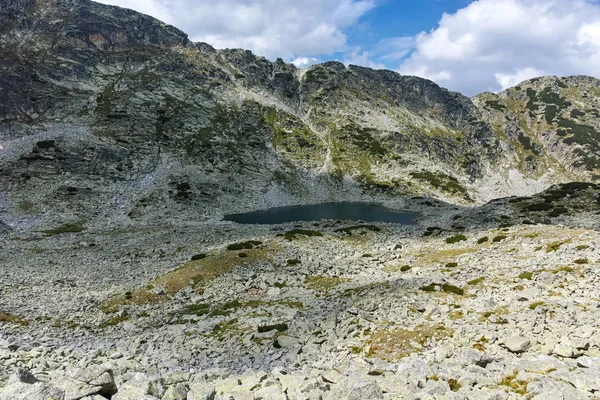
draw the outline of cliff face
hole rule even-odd
[[[217,50],[204,43],[191,43],[183,32],[150,17],[132,11],[82,0],[9,0],[0,12],[0,123],[0,209],[7,221],[31,224],[50,218],[75,222],[119,218],[199,218],[220,212],[307,201],[385,198],[417,194],[431,195],[453,202],[468,204],[499,195],[523,194],[559,181],[590,179],[598,169],[596,128],[599,120],[592,108],[599,96],[597,80],[570,77],[555,89],[568,94],[570,105],[550,103],[540,86],[531,105],[529,86],[495,95],[485,94],[472,100],[423,79],[329,61],[302,71],[280,60],[272,62],[243,50]],[[557,107],[556,119],[545,123],[552,108]],[[580,132],[581,117],[585,113],[585,134]],[[524,186],[514,184],[515,173]]]

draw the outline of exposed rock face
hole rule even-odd
[[[550,78],[539,81],[529,115],[523,109],[529,92],[514,90],[501,93],[496,101],[487,94],[474,99],[450,92],[428,80],[329,61],[302,71],[280,60],[272,62],[243,50],[216,50],[206,43],[191,43],[183,32],[137,12],[81,0],[9,0],[0,12],[0,90],[4,96],[0,108],[0,187],[0,211],[11,224],[25,226],[55,221],[81,223],[125,219],[203,218],[221,212],[300,202],[425,194],[460,203],[481,202],[492,197],[531,193],[558,181],[592,178],[598,169],[595,107],[587,109],[598,102],[598,82],[590,78],[573,78],[557,81],[559,96],[542,90],[541,84],[553,88]],[[557,111],[557,121],[546,123],[539,116],[560,96],[580,99]],[[573,107],[585,114],[587,128],[581,131],[580,116]]]
[[[533,174],[541,174],[550,169],[561,171],[567,176],[571,176],[575,179],[583,177],[596,180],[600,178],[600,79],[584,76],[573,76],[564,78],[554,77],[533,78],[498,94],[485,93],[475,97],[474,101],[481,109],[485,118],[499,134],[506,135],[517,151],[519,168]]]

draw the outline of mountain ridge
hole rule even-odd
[[[8,99],[0,107],[0,132],[5,150],[0,160],[0,181],[9,189],[3,209],[4,218],[39,223],[52,213],[57,219],[140,218],[200,214],[205,218],[224,212],[304,202],[330,201],[335,199],[387,201],[406,196],[425,195],[460,204],[480,204],[496,197],[531,194],[559,182],[593,179],[598,168],[593,160],[595,119],[582,144],[549,132],[520,109],[529,103],[526,90],[514,99],[509,92],[478,95],[471,99],[422,78],[331,61],[301,70],[279,59],[273,62],[242,49],[217,50],[205,43],[192,43],[184,32],[153,18],[133,11],[83,0],[11,0],[0,14],[1,73],[0,87]],[[534,116],[540,120],[547,107],[544,98],[539,98]],[[33,189],[42,182],[49,187],[38,192]],[[573,92],[580,90],[574,77]],[[584,160],[575,166],[571,159]]]

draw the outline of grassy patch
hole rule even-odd
[[[538,307],[546,305],[545,304],[545,302],[541,301],[538,301],[534,302],[529,305],[529,309],[534,310]]]
[[[257,332],[260,333],[271,332],[269,331],[276,330],[282,332],[286,331],[289,328],[287,324],[283,323],[280,323],[276,324],[272,324],[262,325],[257,327]]]
[[[114,317],[107,320],[100,325],[103,327],[115,326],[130,319],[132,317],[128,316],[124,316],[122,317]]]
[[[555,268],[555,269],[551,271],[554,275],[555,274],[562,272],[570,273],[575,271],[575,269],[571,267],[566,266],[562,266],[562,267]]]
[[[0,323],[19,324],[17,325],[28,326],[30,323],[26,321],[20,317],[17,316],[9,313],[1,312],[0,313]]]
[[[518,275],[519,280],[520,279],[527,280],[532,280],[533,274],[533,272],[524,272]]]
[[[412,353],[421,351],[422,347],[429,343],[453,336],[454,331],[446,328],[441,325],[420,325],[411,330],[400,329],[396,330],[384,330],[373,333],[368,340],[369,350],[367,354],[370,357],[374,357],[393,362],[409,355]]]
[[[445,239],[446,243],[450,244],[454,244],[459,242],[462,241],[466,241],[467,239],[465,235],[459,234]]]
[[[553,205],[546,203],[534,203],[536,204],[531,204],[525,207],[526,210],[529,211],[533,212],[548,211],[552,209]]]
[[[378,232],[382,229],[374,225],[356,225],[354,226],[353,226],[342,228],[335,230],[335,232],[344,233],[348,235],[352,235],[354,231],[358,231],[360,233],[365,233],[369,231],[372,232]]]
[[[458,180],[452,176],[446,174],[440,173],[435,173],[428,171],[424,170],[420,172],[414,172],[410,173],[410,176],[416,179],[421,181],[426,182],[431,186],[444,192],[461,195],[467,199],[469,198],[467,191],[463,186],[461,186]]]
[[[474,286],[484,281],[485,279],[485,277],[479,277],[481,278],[477,278],[469,281],[466,283],[471,286]]]
[[[477,240],[477,244],[481,244],[485,243],[489,241],[489,238],[486,236],[483,237]]]
[[[514,370],[513,374],[503,377],[499,384],[499,385],[508,387],[512,391],[516,393],[524,396],[527,392],[528,381],[524,381],[516,380],[516,376],[518,375],[518,370]]]
[[[262,243],[261,241],[257,241],[251,240],[252,241],[248,241],[237,243],[231,244],[227,246],[227,250],[233,251],[249,249],[252,249],[256,247],[261,245]]]
[[[492,240],[493,243],[497,243],[502,241],[506,239],[508,237],[505,235],[499,235],[495,237]]]
[[[383,268],[384,272],[390,273],[401,272],[406,272],[412,269],[413,268],[409,265],[393,265],[389,266],[386,266]]]
[[[56,228],[42,231],[46,236],[52,236],[59,235],[65,233],[77,233],[81,232],[85,229],[82,223],[69,223],[71,224],[66,224]]]
[[[320,276],[309,276],[305,278],[304,283],[312,289],[319,292],[326,292],[344,283],[349,281],[349,279],[342,278],[338,277]]]
[[[580,245],[576,246],[576,249],[580,251],[583,250],[587,249],[591,246],[585,245]]]
[[[464,295],[464,290],[461,288],[451,284],[447,283],[440,284],[438,283],[431,283],[431,284],[423,286],[420,289],[426,292],[435,292],[437,287],[439,287],[441,291],[445,292],[446,293],[450,293],[460,295]]]
[[[576,264],[588,264],[589,262],[590,261],[586,258],[579,258],[581,259],[577,259],[573,261]]]
[[[558,251],[563,244],[570,242],[571,241],[556,241],[548,244],[547,244],[546,248],[546,252],[551,253],[549,252],[554,252]]]
[[[222,275],[231,272],[234,268],[258,262],[271,261],[271,254],[276,250],[267,248],[246,250],[247,258],[240,258],[237,253],[225,252],[218,256],[210,257],[198,260],[188,261],[179,268],[151,281],[147,287],[136,289],[123,295],[114,296],[100,307],[104,312],[113,312],[118,310],[121,306],[134,304],[141,305],[156,303],[168,300],[185,287],[191,286],[200,291],[202,286]],[[164,287],[164,294],[158,295],[148,287]]]
[[[296,239],[297,239],[297,236],[318,237],[322,237],[323,235],[321,232],[312,230],[297,229],[293,229],[293,230],[288,231],[284,234],[284,238],[289,241]]]

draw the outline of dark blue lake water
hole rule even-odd
[[[361,220],[367,222],[384,222],[411,225],[416,223],[414,215],[409,213],[392,210],[378,204],[366,203],[354,203],[345,202],[341,203],[326,203],[310,205],[304,205],[280,207],[272,208],[267,210],[236,214],[230,214],[225,216],[224,220],[244,224],[277,224],[301,221],[318,221],[327,219],[340,220]]]

